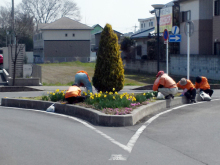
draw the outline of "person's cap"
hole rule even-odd
[[[179,84],[183,86],[185,86],[187,84],[187,80],[184,78],[181,79]]]
[[[202,81],[202,77],[201,76],[197,76],[196,78],[196,82],[199,83]]]
[[[156,77],[160,77],[159,76],[164,74],[164,71],[159,71],[156,76]]]

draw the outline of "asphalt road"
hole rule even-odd
[[[124,164],[128,165],[132,164],[149,165],[206,165],[204,164],[216,165],[220,165],[220,143],[220,126],[219,121],[220,115],[218,95],[219,91],[216,91],[212,101],[208,102],[202,102],[195,104],[188,104],[167,110],[163,113],[147,119],[134,126],[126,127],[105,127],[95,126],[82,120],[72,117],[39,111],[5,107],[0,107],[0,165],[37,165],[41,164],[48,165],[83,165]],[[6,94],[1,92],[0,97]],[[18,94],[19,92],[13,92]]]

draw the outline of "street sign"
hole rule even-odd
[[[169,34],[166,28],[163,33],[164,42],[165,41],[167,41],[169,37]]]
[[[163,42],[165,43],[163,44],[168,44],[168,40],[167,40]]]
[[[181,35],[179,34],[175,35],[170,35],[169,38],[169,42],[181,42]]]
[[[173,26],[172,28],[172,32],[174,35],[179,34],[179,27],[177,26]]]
[[[184,26],[184,30],[186,37],[188,32],[190,37],[193,35],[194,31],[194,23],[191,21],[187,21]],[[187,31],[187,26],[189,26],[189,28]]]

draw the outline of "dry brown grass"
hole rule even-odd
[[[91,79],[93,78],[95,67],[95,63],[82,63],[78,61],[74,62],[59,63],[47,64],[40,64],[41,67],[42,65],[42,77],[43,85],[70,85],[74,82],[75,78],[75,75],[77,71],[82,70],[86,71]],[[152,82],[152,76],[137,74],[125,74],[125,84],[123,85],[142,86],[146,85]],[[155,75],[153,75],[153,80],[155,77]]]

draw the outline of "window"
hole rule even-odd
[[[216,16],[220,15],[220,0],[215,0],[214,3],[214,15]]]
[[[141,28],[143,28],[143,24],[141,24]]]
[[[65,36],[66,37],[69,35],[66,33]]]
[[[182,13],[181,11],[182,21],[182,22],[186,22],[191,20],[191,11],[183,11]]]
[[[75,34],[73,32],[72,36],[75,37]]]
[[[220,42],[215,42],[214,45],[214,54],[216,55],[220,55]]]
[[[153,22],[151,22],[151,26],[153,26]]]
[[[151,26],[151,22],[149,22],[149,28]]]

